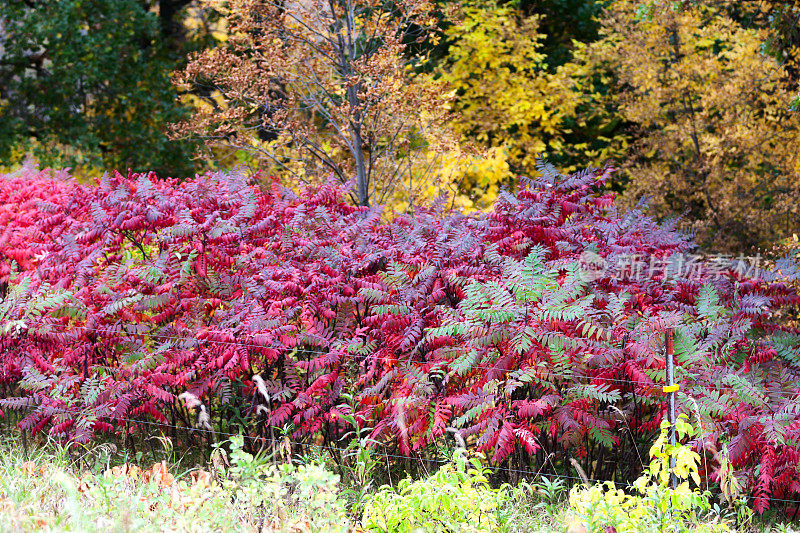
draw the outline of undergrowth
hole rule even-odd
[[[123,462],[127,456],[107,444],[77,450],[49,441],[26,447],[8,433],[0,437],[0,531],[156,531],[371,532],[564,532],[571,533],[727,531],[796,532],[790,525],[754,524],[752,511],[744,519],[713,504],[710,493],[690,486],[697,477],[699,457],[683,445],[669,446],[664,431],[651,450],[652,461],[636,484],[624,491],[611,485],[577,485],[570,489],[563,479],[546,477],[514,484],[494,484],[485,457],[457,448],[449,462],[427,476],[392,480],[378,487],[380,459],[370,455],[358,440],[352,447],[347,469],[335,469],[332,458],[322,454],[283,461],[264,453],[248,454],[239,436],[215,446],[206,467],[190,466],[186,456],[181,462],[166,445],[163,453],[178,462],[159,461],[151,465]],[[677,458],[678,489],[670,489],[666,473],[670,456]],[[681,420],[679,435],[685,437],[694,429]]]

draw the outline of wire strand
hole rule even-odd
[[[112,420],[162,427],[188,430],[193,432],[210,433],[227,437],[242,437],[264,443],[277,443],[288,442],[293,445],[317,448],[323,450],[349,451],[347,448],[320,445],[288,439],[269,439],[265,437],[256,437],[246,434],[235,434],[195,427],[180,426],[156,421],[150,421],[125,417],[103,417]],[[133,332],[117,333],[99,330],[96,333],[126,340],[135,335],[165,340],[191,342],[195,347],[205,342],[228,346],[237,346],[257,349],[276,348],[244,342],[213,339],[174,335],[174,336]],[[657,387],[657,383],[637,380],[547,372],[547,377],[559,377],[576,380],[576,379]],[[577,481],[584,481],[579,477],[567,476],[554,471],[553,475],[499,466],[494,466],[491,470],[543,477],[555,477]],[[411,456],[383,453],[383,457],[439,464],[449,464],[449,460],[417,458]],[[327,351],[302,349],[304,352],[322,355],[335,355],[344,358],[365,359],[365,357],[354,354],[340,353]],[[74,416],[78,413],[48,405],[48,409],[57,411],[50,416],[61,414]],[[697,384],[699,388],[705,388],[711,390],[732,390],[732,387],[718,386],[711,384]],[[46,326],[70,330],[79,329],[86,330],[86,326],[68,326],[60,324],[47,324]],[[618,487],[626,484],[611,480],[602,480],[589,478],[588,481],[595,483],[605,483],[610,481]],[[777,394],[768,392],[769,396],[791,398],[797,397],[798,393]],[[800,504],[800,500],[793,500],[770,498],[771,501]],[[497,366],[488,366],[474,365],[472,369],[494,370]],[[510,369],[500,369],[509,373]],[[723,497],[722,493],[714,496]]]
[[[294,445],[317,448],[323,450],[346,452],[353,451],[349,448],[321,445],[292,440],[287,438],[279,439],[272,439],[264,437],[254,437],[245,433],[232,433],[203,428],[180,426],[163,422],[134,419],[119,416],[118,420],[151,426],[166,427],[229,437],[242,437],[252,441],[277,444],[287,442]],[[574,481],[584,482],[584,478],[557,474],[553,465],[553,474],[544,474],[541,469],[536,471],[530,470],[523,470],[506,467],[484,465],[490,470],[496,472],[504,472],[522,474],[527,476],[564,479]],[[383,457],[404,460],[416,461],[420,463],[434,463],[440,465],[450,464],[453,460],[437,459],[429,459],[407,455],[385,453],[378,453]],[[617,487],[629,487],[629,484],[612,480],[604,480],[586,477],[585,481],[603,484],[611,482]],[[776,498],[769,498],[773,502],[800,504],[800,500],[792,500]],[[73,415],[76,413],[48,406],[65,414]],[[725,498],[723,493],[711,493],[711,497]]]
[[[245,433],[233,433],[197,427],[180,426],[164,422],[143,420],[124,417],[115,417],[114,420],[153,426],[187,430],[193,432],[198,432],[210,435],[230,437],[240,437],[257,442],[280,444],[287,442],[294,445],[317,448],[319,449],[344,452],[351,451],[350,448],[346,448],[327,445],[322,445],[282,438],[255,437]],[[448,464],[452,460],[436,459],[429,459],[407,455],[392,454],[381,452],[381,456],[395,459],[410,460],[440,464]],[[492,467],[487,467],[493,470],[532,475],[538,472],[498,466]],[[56,416],[56,414],[74,415],[77,413],[51,406],[47,407],[57,412],[47,416]],[[562,478],[583,481],[580,477],[557,475]],[[587,478],[589,482],[607,482],[597,479]],[[539,473],[538,476],[552,477]],[[622,485],[621,481],[614,484]]]

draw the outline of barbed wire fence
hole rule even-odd
[[[320,453],[329,452],[341,454],[351,452],[352,448],[292,439],[287,436],[279,438],[249,435],[246,431],[235,433],[189,423],[181,425],[155,420],[115,415],[112,420],[126,424],[188,432],[191,435],[204,435],[209,443],[216,439],[241,438],[252,443],[254,448],[262,447],[266,444],[278,446],[288,444],[294,449],[317,449]],[[667,382],[661,387],[654,381],[614,378],[601,375],[594,376],[565,373],[547,372],[545,376],[562,378],[568,380],[581,380],[612,384],[653,387],[668,395],[668,418],[673,428],[670,432],[670,440],[674,445],[675,400],[677,391],[684,388],[674,382],[673,365],[668,364],[666,375]],[[501,465],[484,465],[493,473],[512,473],[532,481],[543,478],[563,480],[568,483],[611,483],[620,488],[629,487],[629,482],[589,477],[577,469],[579,476],[558,473],[549,456],[543,463],[550,462],[552,468],[546,470],[543,464],[541,468],[519,469]],[[176,335],[157,335],[141,334],[147,337],[186,343],[186,348],[206,344],[233,345],[245,348],[264,349],[263,345],[238,341],[226,341],[210,338],[200,339]],[[424,466],[450,464],[452,459],[390,453],[385,450],[375,452],[382,458],[405,462],[417,462]],[[61,415],[76,416],[76,411],[48,405],[52,416]],[[789,508],[800,505],[800,500],[771,497],[771,501],[785,504]],[[665,355],[671,360],[671,330],[665,332]],[[708,390],[731,390],[728,386],[703,383],[702,387]],[[131,332],[117,333],[97,331],[96,334],[110,334],[130,341]],[[337,352],[338,357],[364,360],[365,356]],[[303,353],[329,355],[330,351],[303,349]],[[773,393],[775,397],[798,398],[797,393]],[[81,326],[65,326],[57,324],[49,324],[54,327],[68,329],[86,329]],[[496,369],[496,365],[475,365],[475,369],[489,370]],[[35,405],[16,410],[22,416],[21,411],[35,412]],[[722,500],[727,496],[721,493],[712,493],[712,497]],[[641,467],[646,466],[640,455]],[[626,421],[626,431],[632,432]],[[25,431],[19,432],[25,439]],[[674,487],[674,475],[672,481]]]

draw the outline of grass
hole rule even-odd
[[[336,531],[347,533],[365,531],[347,485],[322,465],[313,462],[305,465],[272,465],[265,459],[246,454],[236,442],[228,443],[228,453],[216,453],[211,470],[170,465],[165,462],[139,466],[124,462],[124,456],[107,444],[88,450],[70,450],[52,442],[43,443],[26,454],[17,439],[7,434],[0,438],[0,531],[68,531],[91,532],[164,531],[285,531],[289,532]],[[561,527],[564,505],[557,505],[546,514],[519,491],[514,501],[502,500],[504,531],[550,531]],[[392,508],[403,507],[413,514],[425,504],[408,496],[395,498]],[[434,477],[416,482],[417,491],[444,492]],[[452,531],[488,531],[485,527],[464,522],[449,525]],[[452,483],[453,479],[443,479],[449,491],[464,497],[473,494]],[[482,497],[491,496],[483,487]]]
[[[310,531],[302,523],[302,509],[295,509],[290,505],[274,506],[267,512],[263,495],[275,496],[281,492],[284,480],[259,480],[259,491],[247,491],[247,483],[235,482],[229,473],[217,474],[201,469],[178,471],[163,461],[144,468],[126,463],[113,466],[113,459],[94,449],[87,453],[70,453],[61,446],[51,443],[35,448],[27,458],[17,440],[4,435],[0,441],[0,531],[66,531],[89,532],[168,531]]]
[[[17,439],[7,434],[0,437],[0,531],[75,531],[79,532],[178,531],[263,531],[355,533],[369,531],[450,531],[549,532],[588,533],[585,519],[577,516],[566,503],[567,487],[559,479],[499,489],[491,488],[478,461],[455,461],[425,478],[367,490],[356,498],[351,479],[340,480],[324,463],[324,458],[309,459],[307,464],[275,465],[267,458],[248,455],[236,439],[226,443],[226,452],[216,451],[208,468],[188,467],[161,461],[148,465],[133,465],[109,443],[82,450],[68,449],[51,442],[41,443],[26,454]],[[749,525],[733,530],[757,532],[798,533],[790,525]],[[616,531],[600,528],[595,531]]]
[[[117,466],[100,473],[77,469],[71,456],[64,449],[54,445],[36,448],[27,459],[16,442],[6,437],[1,444],[0,479],[0,531],[70,531],[101,532],[132,531],[191,531],[236,530],[238,519],[229,520],[225,518],[225,503],[221,497],[187,474],[177,481],[162,463],[146,470],[127,466]]]

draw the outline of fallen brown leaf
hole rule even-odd
[[[202,489],[208,488],[212,485],[213,479],[211,473],[207,471],[201,470],[197,470],[190,473],[190,478],[193,485],[198,487]]]
[[[88,481],[90,477],[89,473],[85,473],[80,479],[78,485],[77,490],[82,493],[86,492],[90,489],[90,485]]]
[[[33,477],[35,470],[36,472],[35,464],[31,461],[26,461],[21,465],[21,469],[24,475],[28,477]]]

